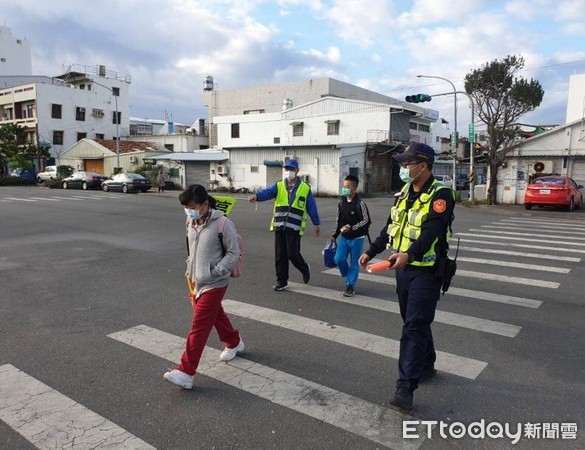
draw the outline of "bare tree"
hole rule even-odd
[[[516,73],[524,67],[524,57],[508,56],[500,61],[496,59],[467,74],[465,78],[465,91],[472,96],[475,103],[476,113],[480,120],[486,125],[488,137],[487,152],[487,160],[490,170],[489,188],[487,195],[489,204],[496,204],[497,169],[503,162],[518,130],[517,121],[523,115],[533,110],[541,104],[544,94],[541,84],[536,80],[517,77]]]

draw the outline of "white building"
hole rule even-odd
[[[498,203],[513,204],[523,204],[527,185],[536,173],[552,173],[569,176],[578,184],[585,185],[585,74],[570,76],[566,116],[570,120],[565,124],[518,142],[509,152],[505,163],[498,171],[498,181],[496,199]]]
[[[570,76],[569,83],[569,92],[568,96],[565,123],[570,123],[576,120],[582,119],[585,115],[585,74],[575,74]]]
[[[108,70],[103,66],[92,67],[73,65],[64,73],[56,77],[0,77],[0,85],[7,87],[0,90],[0,123],[15,123],[26,128],[28,141],[40,146],[50,146],[51,157],[56,158],[64,151],[83,138],[102,139],[114,139],[129,134],[129,112],[128,91],[131,80],[129,75]]]
[[[282,165],[287,158],[296,158],[300,165],[300,173],[311,185],[314,192],[321,195],[338,195],[342,179],[348,174],[356,174],[360,180],[360,192],[389,192],[403,185],[398,176],[398,165],[392,163],[392,155],[403,150],[406,144],[415,141],[432,145],[431,124],[437,120],[439,113],[336,80],[328,78],[276,85],[253,87],[223,92],[215,90],[208,77],[204,85],[206,99],[210,108],[210,139],[213,147],[228,150],[230,154],[229,162],[211,168],[210,184],[237,189],[256,190],[270,185],[282,177]]]
[[[13,37],[10,28],[0,25],[0,76],[32,75],[32,70],[30,46],[26,40]]]
[[[131,141],[152,142],[157,144],[162,147],[174,152],[192,152],[209,148],[209,138],[207,135],[207,128],[203,119],[199,119],[191,126],[183,124],[171,122],[167,120],[146,119],[142,118],[130,117],[130,135],[126,138]]]

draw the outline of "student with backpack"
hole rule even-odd
[[[185,389],[191,389],[193,385],[193,378],[212,328],[215,327],[221,340],[226,346],[220,356],[220,361],[228,361],[244,350],[244,345],[238,330],[233,327],[222,307],[221,302],[225,294],[234,268],[241,260],[240,238],[232,221],[224,217],[223,213],[215,208],[216,204],[215,199],[209,196],[205,188],[200,185],[192,185],[179,195],[179,201],[184,207],[187,218],[187,234],[188,254],[186,274],[189,281],[194,287],[192,298],[194,311],[191,329],[187,337],[186,348],[176,369],[164,373],[164,379]]]
[[[331,240],[337,244],[335,256],[335,262],[339,269],[341,275],[345,280],[344,296],[349,297],[354,295],[359,273],[359,260],[363,247],[365,238],[368,234],[371,219],[366,205],[357,194],[359,179],[353,175],[347,175],[341,189],[342,197],[338,204],[336,224]]]

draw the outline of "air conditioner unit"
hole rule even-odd
[[[217,168],[217,173],[220,174],[224,174],[226,173],[226,169],[225,166],[221,165],[218,165]]]
[[[130,158],[129,159],[130,163],[136,163],[137,161],[137,160],[136,156],[132,155],[128,157]]]
[[[533,173],[552,173],[553,171],[553,162],[550,160],[538,160],[533,162],[531,166],[531,169]]]

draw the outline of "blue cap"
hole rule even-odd
[[[404,152],[393,157],[397,162],[401,163],[414,161],[421,162],[427,162],[431,164],[434,162],[435,154],[434,149],[427,145],[422,143],[410,143]]]
[[[299,169],[298,168],[298,164],[297,161],[293,159],[288,159],[290,160],[285,161],[283,167],[286,168],[291,168],[295,170]]]

